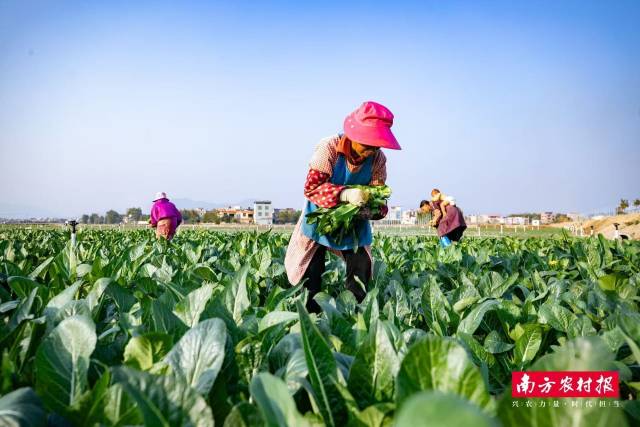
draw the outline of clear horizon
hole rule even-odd
[[[335,2],[313,5],[279,1],[267,5],[242,2],[210,4],[200,1],[127,3],[6,1],[0,4],[0,155],[4,176],[0,192],[0,210],[8,206],[25,207],[67,216],[131,207],[148,208],[155,191],[166,191],[170,198],[226,203],[254,198],[273,200],[274,206],[300,208],[307,163],[319,139],[340,132],[343,117],[365,100],[377,100],[395,112],[394,131],[404,150],[388,153],[388,183],[394,191],[390,204],[413,209],[435,186],[455,196],[465,213],[592,212],[613,210],[621,198],[640,199],[640,1],[582,1],[519,3],[500,1],[408,2],[348,5]]]

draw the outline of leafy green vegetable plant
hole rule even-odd
[[[0,228],[0,425],[157,426],[316,426],[461,425],[496,426],[639,425],[640,353],[640,243],[599,238],[505,239],[467,238],[444,251],[433,236],[390,237],[378,234],[372,246],[374,265],[367,296],[360,305],[344,287],[345,271],[341,261],[332,255],[327,263],[323,291],[315,297],[324,311],[318,315],[305,312],[305,288],[289,285],[283,266],[289,235],[273,233],[180,230],[172,242],[157,242],[151,230],[128,231],[80,229],[76,247],[70,246],[68,232],[52,229]],[[621,390],[620,405],[601,408],[596,400],[591,407],[513,407],[517,400],[511,398],[511,372],[515,370],[618,370]]]

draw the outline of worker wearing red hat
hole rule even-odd
[[[386,208],[379,217],[372,218],[365,212],[355,225],[359,250],[353,251],[353,238],[346,237],[338,244],[329,237],[321,234],[314,224],[308,224],[305,217],[319,207],[332,208],[341,203],[349,203],[360,206],[366,204],[366,195],[362,190],[348,187],[354,185],[386,185],[386,158],[380,148],[399,150],[400,146],[391,130],[394,116],[389,109],[379,103],[368,101],[345,118],[343,126],[344,133],[323,139],[316,148],[311,160],[304,190],[306,200],[305,207],[290,240],[285,259],[285,265],[289,281],[294,285],[303,280],[309,294],[306,306],[310,312],[320,312],[320,307],[313,298],[321,289],[321,277],[324,271],[326,251],[330,250],[343,258],[346,262],[347,278],[346,288],[351,291],[360,303],[367,293],[359,284],[358,280],[366,285],[371,277],[372,261],[370,247],[373,239],[369,219],[382,219],[386,214]]]

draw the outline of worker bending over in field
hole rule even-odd
[[[156,237],[171,240],[175,234],[178,226],[182,223],[182,217],[180,212],[176,207],[167,197],[166,193],[162,192],[158,192],[154,198],[150,216],[150,223],[151,227],[156,228]]]
[[[441,204],[438,200],[434,201],[421,200],[420,204],[420,208],[423,213],[432,213],[432,218],[429,225],[437,228],[437,232],[440,239],[440,243],[442,247],[446,247],[450,246],[452,241],[457,242],[462,238],[464,232],[467,228],[462,211],[456,205],[451,197],[442,209]],[[444,209],[444,215],[441,214]]]
[[[289,281],[294,285],[303,280],[309,294],[306,306],[309,312],[320,312],[320,307],[313,298],[321,289],[321,277],[325,269],[325,257],[327,249],[341,256],[346,262],[346,288],[351,291],[360,303],[367,293],[357,282],[356,277],[366,285],[369,281],[372,269],[371,251],[372,235],[369,219],[382,219],[387,213],[386,205],[377,217],[372,217],[369,211],[362,209],[355,225],[358,251],[353,250],[355,243],[353,237],[345,236],[339,244],[328,236],[320,234],[316,224],[308,224],[305,217],[319,207],[332,209],[342,203],[349,203],[359,206],[365,205],[367,196],[363,190],[347,187],[351,185],[365,185],[380,186],[386,183],[386,157],[379,148],[400,150],[400,146],[390,129],[393,123],[393,114],[384,106],[374,102],[366,102],[344,119],[344,133],[323,139],[317,146],[311,159],[304,189],[304,195],[307,200],[302,214],[294,230],[287,249],[285,265]]]

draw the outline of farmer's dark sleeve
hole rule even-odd
[[[385,185],[387,177],[386,164],[386,157],[382,151],[378,151],[374,159],[372,167],[372,175],[370,185],[375,186]]]
[[[304,194],[307,199],[318,206],[325,208],[334,208],[340,201],[339,196],[344,186],[333,184],[330,181],[330,175],[310,168],[306,181],[304,189]]]
[[[372,216],[371,220],[380,220],[386,217],[388,213],[388,207],[389,206],[385,205],[380,208],[380,213]]]

